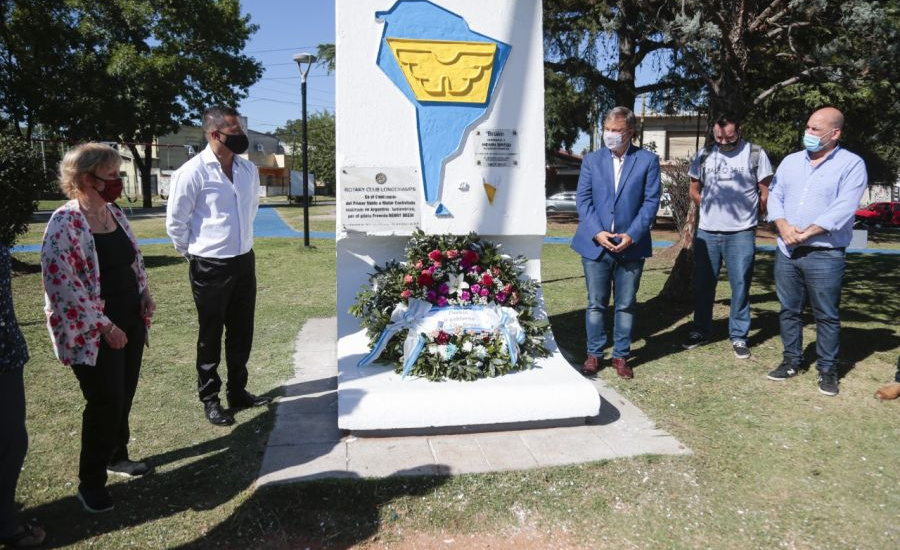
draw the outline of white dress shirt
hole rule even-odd
[[[166,229],[177,251],[185,256],[192,255],[210,258],[228,258],[244,254],[250,251],[253,245],[253,222],[259,206],[259,177],[256,165],[235,154],[232,168],[233,180],[228,179],[211,148],[208,144],[203,151],[188,161],[172,174],[167,207]]]

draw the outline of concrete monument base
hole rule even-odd
[[[380,364],[357,368],[357,363],[369,350],[365,331],[359,331],[339,339],[338,345],[338,427],[343,430],[387,432],[401,430],[475,426],[487,432],[494,425],[525,424],[533,422],[540,427],[546,427],[549,421],[559,421],[560,425],[571,425],[572,418],[583,424],[585,418],[596,416],[600,408],[600,398],[595,387],[572,368],[557,349],[551,336],[545,343],[553,352],[552,356],[538,360],[536,368],[497,377],[468,382],[451,381],[435,382],[413,377],[402,377],[389,366]]]

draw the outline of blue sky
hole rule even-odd
[[[262,132],[272,132],[287,121],[301,118],[300,75],[298,67],[292,60],[294,54],[303,52],[316,53],[317,44],[335,42],[334,0],[242,0],[242,12],[251,16],[251,22],[260,27],[246,45],[244,53],[253,57],[263,65],[264,73],[260,81],[249,89],[249,96],[240,103],[238,110],[248,118],[248,124],[251,129]],[[310,71],[307,86],[307,106],[309,113],[325,110],[334,111],[335,76],[314,65]]]

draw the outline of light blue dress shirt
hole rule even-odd
[[[802,230],[814,224],[824,229],[825,233],[814,236],[804,242],[803,246],[834,248],[847,247],[851,241],[854,213],[867,186],[867,174],[864,161],[857,155],[838,146],[817,166],[813,167],[805,150],[788,155],[779,165],[771,185],[768,206],[768,219],[772,221],[783,218],[790,224]],[[793,251],[779,236],[777,242],[779,250],[788,257]]]

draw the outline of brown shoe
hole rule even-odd
[[[893,382],[884,386],[875,392],[875,397],[882,400],[890,400],[897,399],[900,395],[900,382]]]
[[[634,377],[633,370],[628,366],[627,362],[627,358],[612,358],[612,365],[616,371],[619,376],[625,379],[633,379]]]
[[[593,375],[597,373],[600,369],[600,358],[589,354],[584,362],[581,370],[582,374],[589,375]]]

